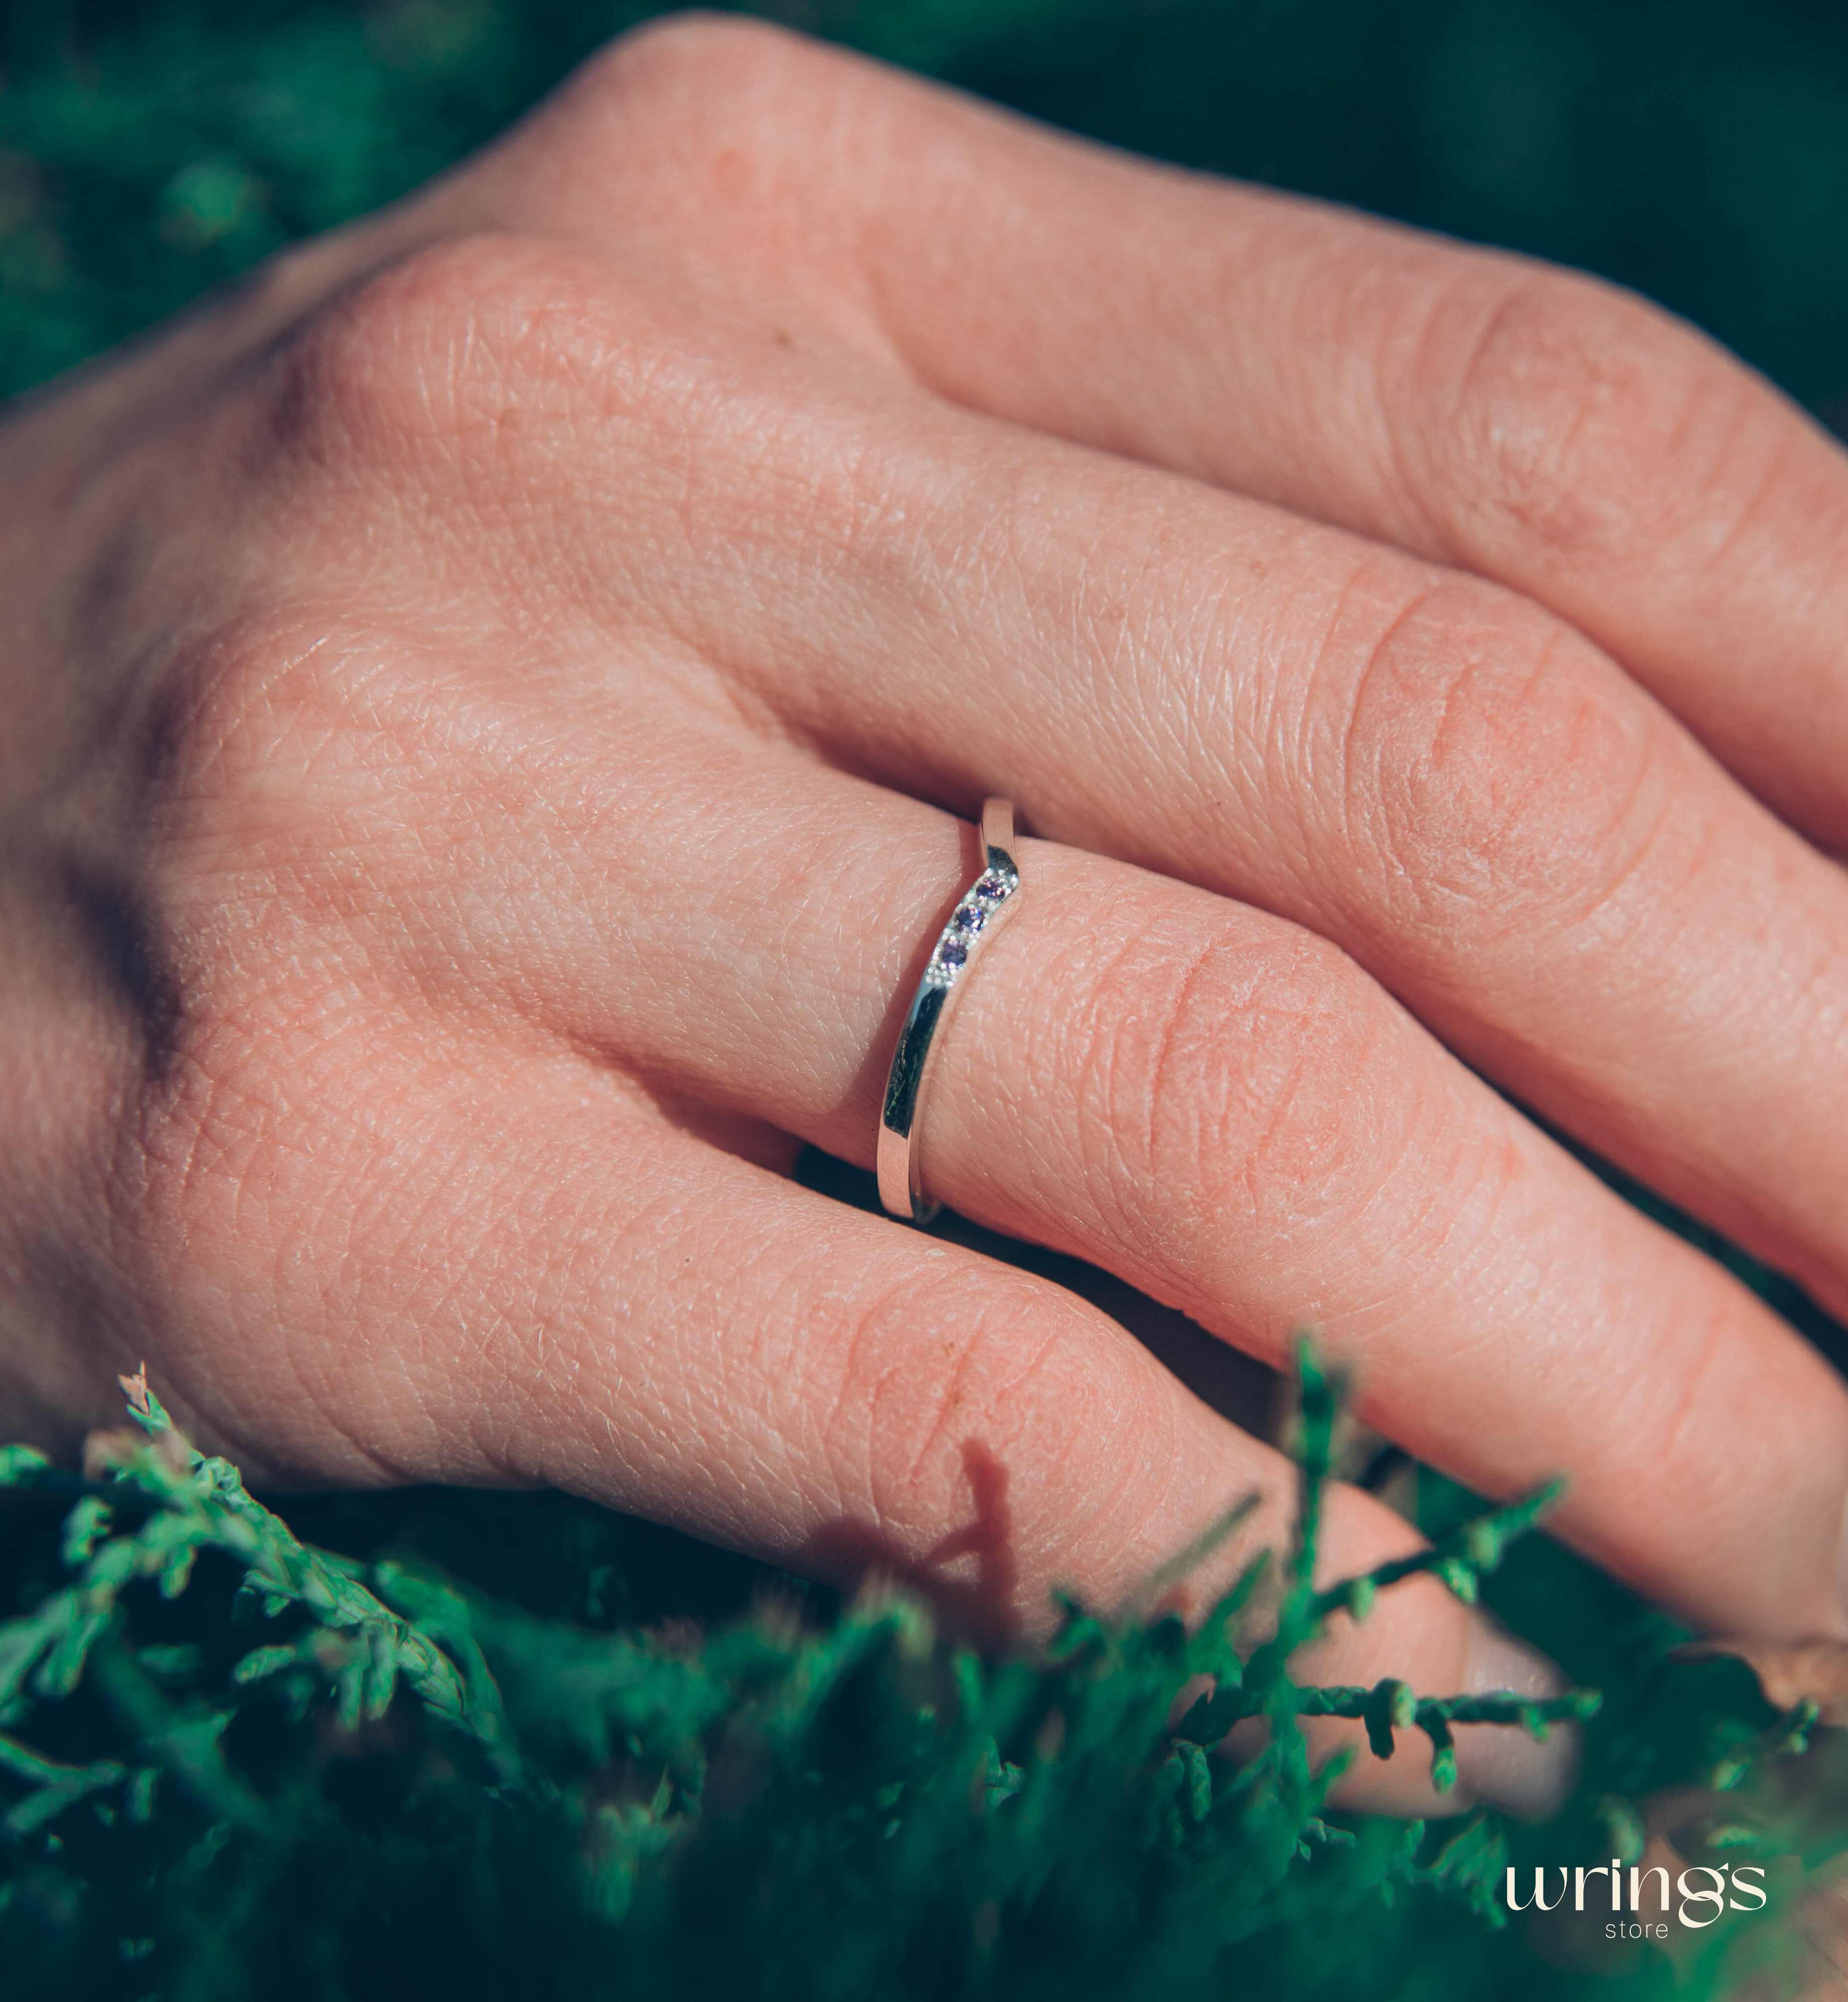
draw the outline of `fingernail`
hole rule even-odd
[[[1470,1797],[1524,1819],[1543,1820],[1558,1810],[1571,1790],[1578,1767],[1579,1726],[1553,1723],[1543,1742],[1537,1742],[1519,1725],[1477,1725],[1457,1727],[1455,1732],[1459,1786]],[[1480,1613],[1473,1621],[1465,1679],[1466,1692],[1478,1696],[1504,1691],[1540,1700],[1562,1693],[1567,1685],[1553,1663]]]

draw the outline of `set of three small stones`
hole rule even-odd
[[[950,985],[968,958],[971,941],[984,929],[994,911],[1017,890],[1019,881],[1018,874],[992,868],[984,870],[958,904],[941,933],[926,970],[926,978],[940,985]]]

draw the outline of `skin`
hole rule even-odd
[[[1848,1132],[1833,1090],[1847,1038],[1848,462],[1775,393],[1684,327],[1588,281],[1083,147],[766,27],[683,16],[621,41],[493,148],[389,211],[286,256],[242,290],[16,410],[0,434],[0,585],[12,616],[0,675],[0,1427],[70,1450],[137,1362],[199,1439],[272,1483],[553,1483],[832,1578],[896,1570],[989,1639],[1033,1639],[1056,1584],[1114,1604],[1240,1494],[1264,1498],[1246,1535],[1187,1588],[1194,1608],[1289,1516],[1286,1462],[1192,1393],[1100,1306],[999,1257],[863,1213],[789,1178],[801,1142],[870,1166],[884,1066],[924,952],[976,862],[968,817],[999,790],[1026,823],[1020,912],[973,971],[934,1079],[922,1145],[930,1190],[976,1222],[1093,1262],[1265,1362],[1307,1321],[1355,1373],[1366,1423],[1491,1495],[1567,1474],[1557,1533],[1702,1626],[1783,1638],[1841,1634],[1848,1398],[1828,1365],[1725,1272],[1620,1203],[1485,1079],[1787,1269],[1838,1310],[1848,1305]],[[1427,1688],[1549,1687],[1550,1667],[1423,1582],[1330,1636],[1315,1672]],[[1464,1794],[1543,1806],[1568,1756],[1486,1728],[1462,1734]],[[1417,1545],[1382,1501],[1343,1488],[1329,1519],[1330,1578]],[[1429,1803],[1413,1762],[1361,1760],[1348,1797],[1414,1811]]]

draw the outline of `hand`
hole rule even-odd
[[[1848,1400],[1832,1370],[1729,1275],[1627,1208],[1476,1075],[1479,1071],[1842,1306],[1846,1303],[1848,885],[1823,852],[1848,843],[1848,465],[1743,370],[1639,304],[1563,274],[1092,152],[773,30],[689,18],[629,37],[486,155],[385,214],[286,256],[246,291],[19,412],[0,439],[6,603],[0,1089],[0,1419],[68,1446],[138,1360],[190,1430],[267,1481],[553,1483],[833,1576],[888,1564],[992,1633],[1037,1631],[1055,1583],[1114,1602],[1245,1490],[1267,1498],[1253,1536],[1275,1537],[1290,1505],[1283,1462],[1198,1401],[1107,1315],[1043,1278],[831,1200],[787,1178],[799,1141],[870,1164],[885,1065],[923,954],[972,867],[968,816],[988,790],[1011,793],[1029,827],[1020,912],[975,968],[943,1048],[922,1132],[930,1189],[970,1218],[1091,1260],[1268,1361],[1305,1321],[1357,1370],[1365,1421],[1494,1495],[1566,1472],[1565,1537],[1696,1621],[1776,1635],[1839,1631]],[[1330,1640],[1324,1673],[1450,1688],[1540,1685],[1545,1666],[1422,1584]],[[1514,1732],[1466,1733],[1465,1784],[1531,1803],[1557,1774]],[[1358,1568],[1416,1542],[1379,1501],[1343,1490],[1330,1516],[1327,1570]],[[1417,1804],[1406,1761],[1362,1770],[1361,1798]]]

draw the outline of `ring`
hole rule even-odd
[[[993,796],[984,801],[981,822],[985,866],[961,898],[939,936],[912,1002],[892,1059],[884,1093],[877,1151],[877,1182],[882,1205],[892,1216],[926,1225],[941,1206],[927,1199],[922,1188],[918,1146],[919,1116],[939,1038],[975,954],[1014,906],[1020,886],[1013,805],[1007,799]]]

